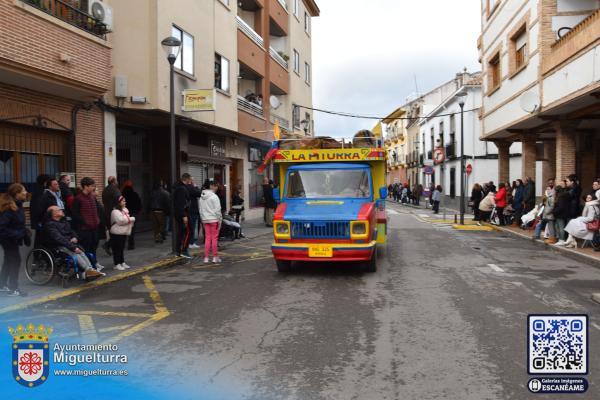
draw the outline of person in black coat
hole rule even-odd
[[[43,220],[42,206],[41,202],[47,182],[51,177],[45,174],[42,174],[37,177],[35,186],[32,192],[30,202],[30,219],[31,227],[35,232],[34,243],[34,247],[38,247],[40,243]]]
[[[570,205],[569,207],[570,213],[568,218],[569,220],[580,216],[582,211],[581,202],[582,189],[579,184],[578,179],[576,175],[572,174],[567,177],[566,181],[570,198]]]
[[[565,231],[564,230],[568,221],[571,217],[571,198],[569,192],[564,188],[560,186],[555,186],[555,195],[556,201],[553,209],[553,213],[555,220],[555,227],[557,238],[564,243],[566,239]]]
[[[149,208],[152,214],[154,237],[156,243],[163,243],[166,237],[166,217],[170,215],[170,207],[171,200],[169,192],[164,189],[161,182],[157,182],[150,196]]]
[[[471,204],[474,214],[474,221],[480,221],[481,217],[479,207],[480,203],[484,196],[483,190],[481,186],[477,183],[475,183],[472,189],[470,200]]]
[[[198,244],[199,234],[198,236],[200,217],[199,204],[199,200],[202,194],[202,190],[195,184],[191,176],[189,177],[189,183],[185,184],[186,188],[188,191],[190,201],[189,214],[189,226],[191,233],[190,248],[201,248]]]
[[[0,292],[6,292],[10,296],[23,296],[26,294],[18,289],[18,279],[21,260],[19,247],[24,244],[28,247],[31,243],[29,232],[25,225],[25,216],[23,205],[27,195],[25,188],[21,184],[15,183],[8,187],[7,193],[0,195],[0,243],[4,252],[4,260],[0,276]]]
[[[185,173],[178,182],[175,182],[173,194],[173,208],[175,223],[175,227],[173,227],[173,231],[176,236],[176,251],[177,255],[187,258],[191,258],[188,252],[188,247],[191,235],[189,225],[190,197],[186,185],[191,182],[191,177],[189,174]]]
[[[264,177],[262,188],[263,188],[263,194],[265,205],[264,203],[265,213],[265,223],[267,227],[272,227],[273,223],[274,211],[277,205],[274,198],[273,191],[274,187],[271,180],[268,179],[268,177]]]
[[[141,213],[142,209],[142,204],[140,196],[135,191],[133,187],[133,182],[130,180],[126,180],[123,185],[121,192],[126,201],[127,207],[129,211],[129,215],[133,217],[137,217]],[[132,228],[131,233],[128,238],[128,250],[132,250],[135,249],[135,222]]]

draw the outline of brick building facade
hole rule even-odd
[[[85,12],[77,8],[79,2],[0,0],[0,192],[14,181],[23,182],[31,191],[36,176],[42,173],[56,175],[62,172],[76,172],[76,180],[89,175],[96,180],[100,189],[104,178],[104,119],[103,112],[94,104],[107,90],[111,80],[111,48],[105,34]]]

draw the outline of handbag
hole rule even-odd
[[[589,231],[596,231],[600,230],[600,219],[598,219],[598,216],[596,212],[595,213],[594,218],[592,221],[587,223],[586,226]]]

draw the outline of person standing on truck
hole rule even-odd
[[[265,206],[265,223],[267,227],[272,227],[273,225],[274,212],[276,207],[276,204],[273,193],[273,181],[269,179],[266,175],[263,180],[263,195],[265,203],[264,208]]]

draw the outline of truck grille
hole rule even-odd
[[[347,221],[295,221],[291,223],[291,238],[318,239],[350,239],[350,223]]]

